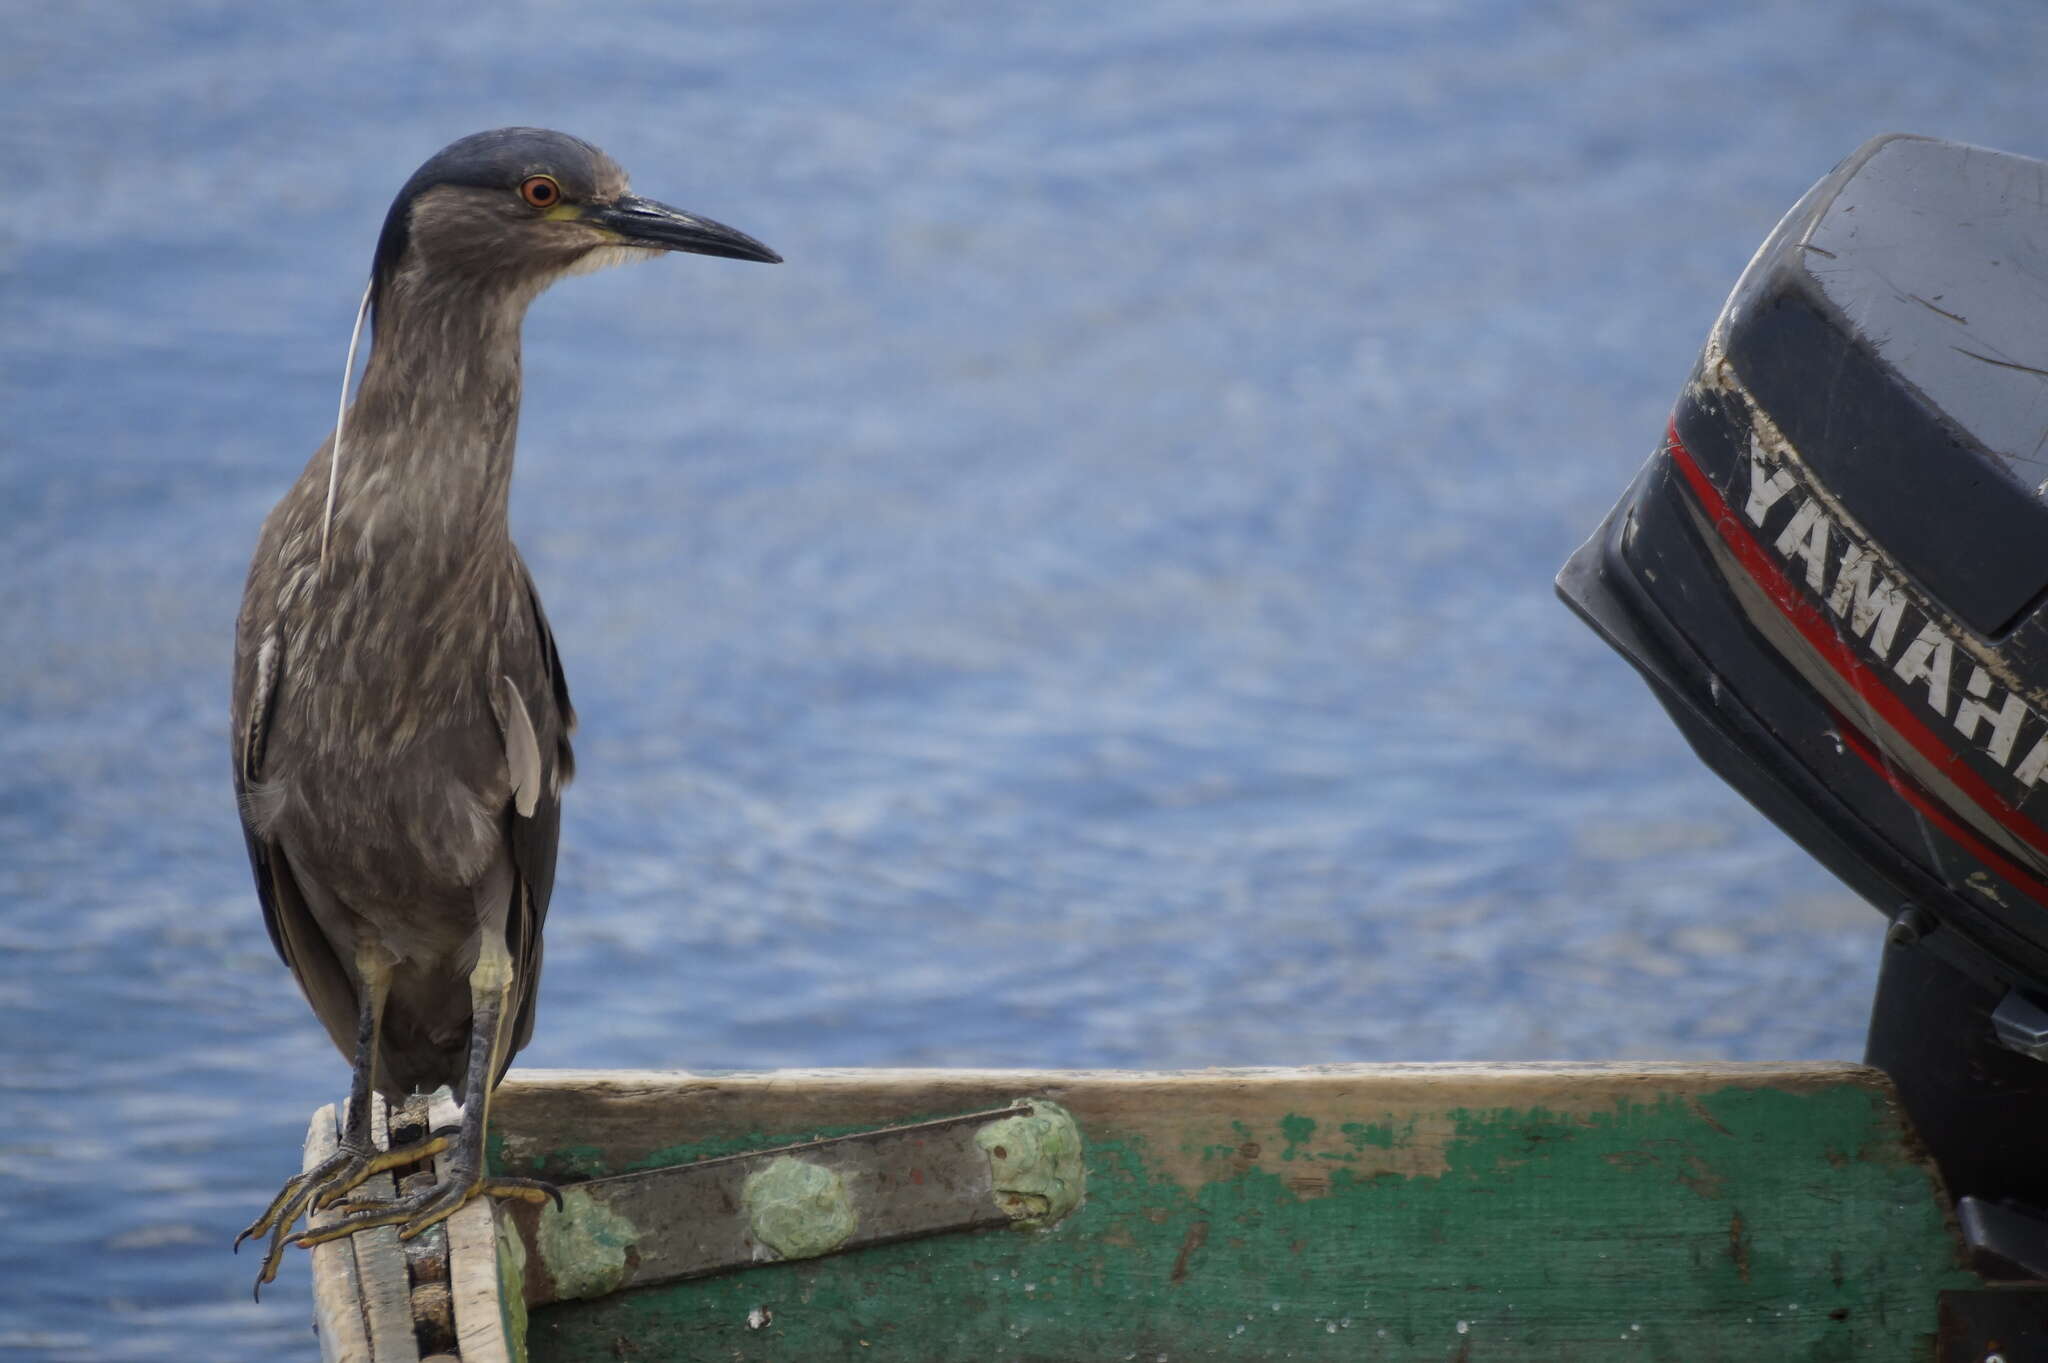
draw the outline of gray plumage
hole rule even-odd
[[[779,258],[742,233],[628,194],[624,171],[589,143],[539,129],[505,129],[460,140],[423,165],[394,201],[378,244],[369,296],[374,342],[343,430],[338,468],[331,436],[264,523],[238,616],[232,705],[235,787],[269,935],[336,1045],[357,1063],[355,1093],[378,1090],[394,1101],[447,1083],[477,1114],[474,1136],[480,1162],[483,1105],[471,1090],[492,1087],[530,1036],[574,717],[562,665],[532,580],[509,535],[507,512],[521,395],[520,329],[528,304],[557,277],[615,259],[668,249],[769,261]],[[247,1235],[277,1225],[265,1278],[298,1211],[292,1183]],[[353,1167],[297,1199],[317,1206]],[[330,472],[338,473],[331,523],[324,526]]]

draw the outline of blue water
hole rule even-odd
[[[550,608],[584,718],[531,1065],[722,1067],[897,1064],[1150,1066],[1499,1057],[1854,1057],[1880,922],[1697,765],[1630,672],[1551,598],[1550,577],[1644,458],[1723,293],[1782,209],[1868,134],[1917,130],[2041,154],[2042,12],[2022,5],[1086,3],[1032,5],[513,6],[453,19],[404,6],[10,5],[0,102],[0,1305],[0,1355],[65,1361],[310,1357],[305,1265],[295,1257],[261,1307],[227,1241],[294,1165],[307,1113],[346,1079],[261,931],[228,795],[225,711],[231,619],[258,521],[328,429],[351,314],[389,195],[421,159],[458,134],[513,121],[559,126],[605,145],[651,194],[735,224],[787,255],[781,268],[679,258],[569,282],[533,310],[515,524]]]

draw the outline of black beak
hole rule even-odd
[[[584,215],[585,221],[618,235],[623,244],[767,263],[781,263],[782,258],[759,241],[726,225],[630,193],[609,204],[593,205]]]

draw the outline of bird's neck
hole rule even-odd
[[[520,333],[527,297],[446,291],[439,294],[384,299],[374,342],[356,397],[343,424],[339,503],[361,532],[381,528],[384,538],[415,535],[447,548],[504,536],[521,398]]]

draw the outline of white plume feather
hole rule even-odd
[[[354,371],[358,342],[369,309],[374,283],[373,279],[365,288],[355,321],[346,357],[335,431],[330,447],[328,482],[321,524],[319,566],[323,576],[338,486],[338,474],[350,384]]]

